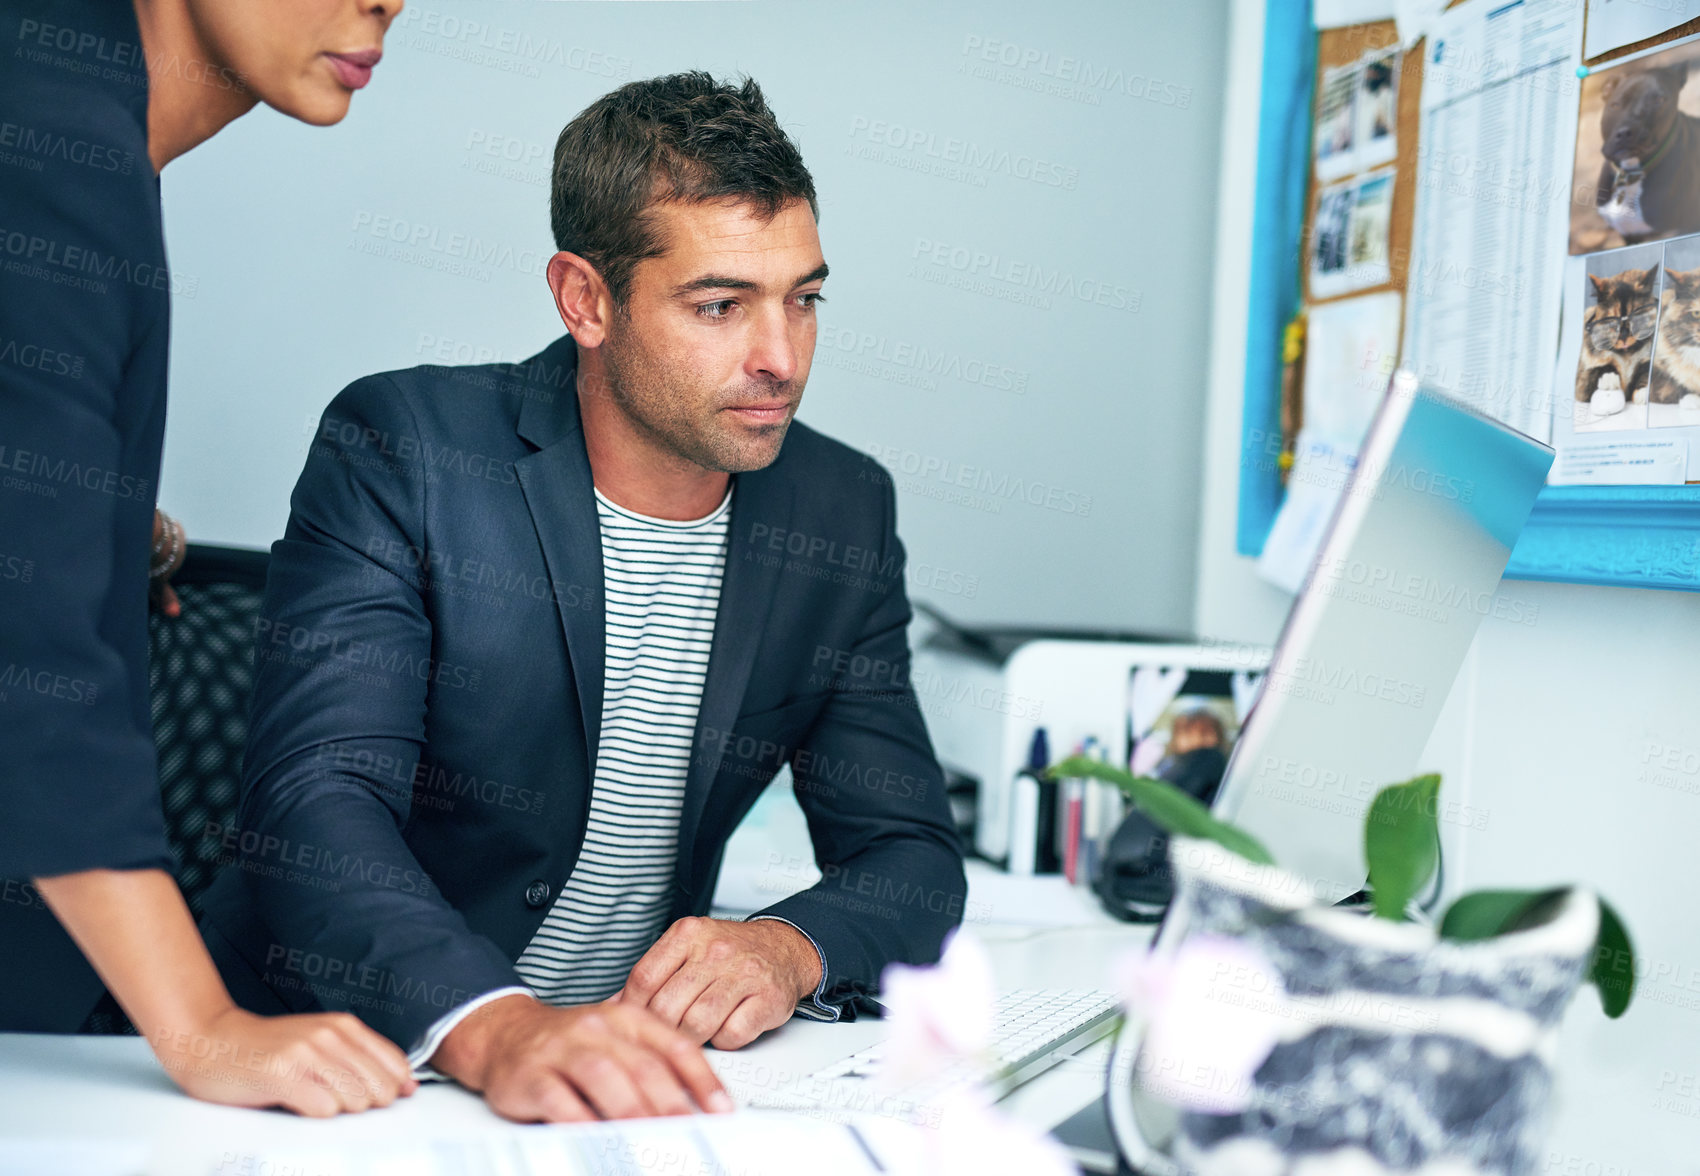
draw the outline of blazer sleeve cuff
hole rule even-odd
[[[503,997],[518,994],[531,996],[531,989],[521,986],[510,986],[489,991],[455,1008],[431,1025],[406,1056],[414,1077],[422,1081],[449,1081],[448,1076],[437,1071],[428,1064],[448,1034],[476,1009]]]

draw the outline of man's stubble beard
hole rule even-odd
[[[610,332],[603,345],[606,393],[614,407],[642,434],[663,450],[707,470],[734,474],[763,468],[775,460],[790,422],[776,426],[752,443],[716,427],[722,416],[716,407],[701,421],[691,414],[696,401],[689,387],[682,387],[673,374],[624,332]],[[764,390],[764,395],[791,395],[789,384]]]

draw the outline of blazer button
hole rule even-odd
[[[550,896],[550,887],[544,880],[535,880],[525,889],[524,898],[527,905],[534,909],[542,908],[547,902]]]

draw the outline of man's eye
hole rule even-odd
[[[822,294],[817,292],[800,295],[799,298],[805,310],[813,310],[818,304],[823,304],[826,300]]]
[[[729,314],[730,310],[735,304],[735,300],[727,299],[700,305],[697,308],[697,312],[700,316],[710,319],[723,319]]]

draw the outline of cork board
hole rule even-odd
[[[1311,259],[1320,191],[1333,181],[1318,181],[1312,151],[1308,173],[1302,255],[1297,259],[1304,307],[1387,290],[1405,292],[1410,261],[1416,194],[1418,136],[1424,41],[1401,55],[1395,122],[1394,178],[1388,230],[1388,281],[1325,297],[1317,296],[1311,289]],[[1321,31],[1317,35],[1317,64],[1313,93],[1321,95],[1325,71],[1357,61],[1367,52],[1397,44],[1396,22],[1389,20]],[[1283,483],[1289,468],[1294,442],[1305,416],[1302,402],[1303,354],[1284,371],[1280,396]],[[1407,308],[1402,304],[1399,337],[1403,337],[1403,317]]]
[[[1410,258],[1416,194],[1420,98],[1425,42],[1421,41],[1402,55],[1396,121],[1397,154],[1389,236],[1389,282],[1329,297],[1314,297],[1310,289],[1310,246],[1320,187],[1312,167],[1308,183],[1304,232],[1305,256],[1299,259],[1304,303],[1312,305],[1380,290],[1405,291]],[[1396,24],[1390,20],[1319,31],[1317,38],[1316,93],[1321,93],[1324,71],[1359,60],[1366,52],[1396,43]],[[1586,59],[1587,66],[1598,65],[1657,46],[1700,33],[1700,17],[1674,27],[1666,33]]]
[[[1302,300],[1306,308],[1382,290],[1406,291],[1417,193],[1417,168],[1420,127],[1420,98],[1426,41],[1421,41],[1402,55],[1397,104],[1393,192],[1388,233],[1389,281],[1332,295],[1317,295],[1311,288],[1311,257],[1320,192],[1330,181],[1318,181],[1313,161],[1308,175],[1302,256],[1297,259]],[[1318,31],[1314,93],[1321,95],[1326,71],[1359,60],[1365,53],[1397,43],[1396,23],[1390,20]],[[1280,397],[1283,449],[1289,451],[1302,420],[1302,360],[1286,372]],[[1664,33],[1587,59],[1586,64],[1592,67],[1700,33],[1700,18],[1683,23]],[[1401,338],[1404,316],[1409,313],[1408,301],[1401,307]]]
[[[1425,41],[1402,54],[1397,102],[1395,167],[1389,229],[1389,281],[1327,298],[1313,296],[1310,286],[1310,254],[1319,190],[1327,184],[1318,182],[1313,165],[1309,176],[1304,233],[1305,256],[1300,259],[1304,301],[1307,306],[1382,290],[1405,291],[1414,218],[1421,79]],[[1324,71],[1359,60],[1366,52],[1397,43],[1396,23],[1389,20],[1322,31],[1318,34],[1316,92],[1321,93]]]

